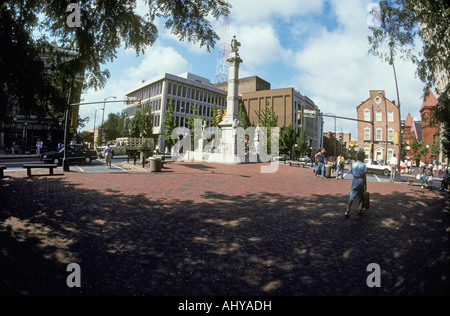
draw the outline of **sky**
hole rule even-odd
[[[365,0],[228,0],[232,7],[228,22],[229,43],[233,34],[241,44],[239,52],[243,62],[240,66],[239,77],[257,76],[271,83],[272,89],[294,87],[313,100],[323,113],[352,118],[356,118],[356,107],[369,98],[369,90],[385,90],[387,99],[397,101],[397,95],[393,67],[368,53],[370,47],[367,38],[371,33],[368,25],[376,23],[370,12],[377,2]],[[210,79],[212,83],[216,83],[216,68],[222,42],[216,42],[216,48],[210,52],[194,43],[181,42],[164,27],[163,21],[157,21],[159,37],[153,46],[146,48],[145,53],[138,56],[134,50],[119,49],[115,60],[103,66],[112,74],[103,90],[86,90],[81,98],[86,102],[99,102],[114,95],[119,100],[125,99],[125,94],[143,80],[147,80],[164,73],[177,75],[188,72]],[[420,118],[419,111],[422,103],[424,85],[416,75],[416,66],[406,60],[396,59],[395,64],[401,108],[401,117],[405,120],[409,112],[415,118]],[[357,123],[353,121],[339,120],[324,117],[324,131],[338,131],[350,132],[353,138],[357,140]],[[84,129],[93,129],[95,109],[103,108],[103,104],[81,106],[79,116],[91,118]],[[124,108],[123,103],[106,104],[105,114],[121,112]],[[212,20],[213,27],[220,36],[223,32],[223,21]],[[139,2],[135,11],[145,13],[146,9],[143,0]],[[97,111],[96,126],[100,125],[102,111]]]

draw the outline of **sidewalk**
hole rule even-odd
[[[361,216],[356,215],[356,204],[349,218],[343,216],[349,195],[351,181],[313,178],[311,170],[280,165],[277,173],[260,174],[261,164],[231,166],[205,163],[172,163],[158,173],[138,172],[121,172],[89,175],[74,172],[28,178],[25,173],[18,172],[0,180],[2,207],[0,214],[0,294],[5,295],[186,295],[204,296],[217,295],[285,296],[314,295],[449,295],[449,197],[437,191],[424,190],[401,183],[368,183],[368,189],[371,194],[371,208]],[[81,288],[68,288],[66,284],[68,263],[78,263],[81,268]],[[367,266],[376,262],[381,268],[381,288],[367,287]]]
[[[29,158],[39,158],[39,155],[35,154],[22,155],[14,154],[16,155],[8,154],[0,154],[0,159],[12,159]]]

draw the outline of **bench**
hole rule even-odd
[[[304,168],[307,163],[305,162],[288,161],[287,161],[287,163],[291,166],[292,166],[296,165],[300,167],[301,165]]]
[[[7,167],[3,165],[0,165],[0,178],[3,178],[4,176],[4,170],[8,168]]]
[[[27,169],[27,176],[31,176],[31,169],[37,168],[40,169],[44,169],[48,168],[49,170],[50,175],[53,175],[53,169],[56,168],[57,168],[57,164],[42,164],[36,163],[38,164],[24,164],[22,168]]]

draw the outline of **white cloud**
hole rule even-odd
[[[183,58],[174,48],[156,45],[147,49],[144,55],[137,57],[132,57],[129,52],[122,50],[117,60],[113,63],[106,65],[105,68],[110,68],[111,76],[104,89],[96,91],[92,89],[83,94],[84,102],[95,102],[102,101],[110,96],[116,96],[117,100],[124,100],[126,92],[132,89],[143,80],[148,80],[163,73],[180,74],[190,71],[191,67],[188,61]],[[89,105],[80,107],[80,117],[90,116],[90,121],[85,128],[92,128],[94,124],[94,119],[95,109],[104,107],[103,104]],[[105,119],[108,113],[115,113],[120,112],[125,108],[123,103],[111,103],[106,105]],[[125,68],[121,68],[120,60],[132,60],[132,64],[138,65]],[[99,117],[103,112],[97,111],[97,124],[99,124]]]
[[[300,72],[298,76],[294,81],[297,88],[304,91],[318,105],[322,112],[347,117],[356,118],[356,106],[369,97],[369,90],[385,90],[387,98],[393,100],[397,99],[395,82],[392,67],[375,57],[368,54],[369,46],[367,38],[370,32],[367,27],[367,3],[359,1],[341,1],[333,0],[332,4],[339,26],[331,33],[324,28],[319,32],[315,32],[315,36],[309,38],[299,51],[295,52],[294,65]],[[420,109],[423,83],[415,77],[415,66],[409,62],[398,60],[395,64],[397,68],[402,117],[406,118],[408,112],[415,113]],[[356,123],[341,120],[336,123],[340,126],[344,126],[344,131],[348,128],[356,138]],[[325,130],[334,130],[334,120],[325,119]]]
[[[266,66],[275,62],[288,62],[293,52],[284,48],[281,44],[273,26],[269,24],[260,24],[258,25],[244,25],[239,28],[232,28],[231,33],[237,36],[238,41],[242,43],[242,45],[239,52],[241,57],[244,61],[243,66],[246,69],[256,71],[259,67]]]
[[[130,67],[125,70],[125,74],[129,79],[138,81],[151,79],[151,78],[164,73],[168,73],[179,74],[190,70],[189,62],[173,48],[156,45],[148,49],[145,54],[143,59],[139,65]]]
[[[305,16],[317,12],[321,12],[325,0],[285,0],[281,1],[269,0],[230,0],[229,2],[232,6],[230,17],[231,22],[238,25],[259,23],[264,22],[271,22],[274,17],[278,17],[287,20],[295,16]]]

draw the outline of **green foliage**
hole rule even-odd
[[[140,138],[138,137],[150,138],[153,134],[153,116],[150,108],[147,103],[142,110],[138,110],[133,118],[132,118],[130,126],[130,136]]]
[[[380,5],[380,27],[372,27],[372,36],[367,37],[371,46],[369,52],[388,62],[392,62],[396,56],[409,59],[417,66],[417,75],[424,83],[424,94],[428,87],[435,87],[437,82],[436,74],[443,71],[450,75],[450,37],[448,36],[450,27],[450,6],[448,1],[444,0],[381,0]],[[443,137],[442,142],[445,154],[450,155],[450,128],[449,124],[450,118],[450,86],[447,82],[447,87],[440,87],[438,102],[433,114],[436,120],[443,125]],[[416,39],[421,38],[425,44],[417,52],[416,43],[422,43]]]
[[[118,49],[122,46],[136,50],[137,55],[144,53],[145,49],[154,44],[158,36],[158,30],[155,19],[163,18],[166,27],[181,40],[187,40],[205,46],[209,52],[219,37],[213,30],[210,17],[218,18],[229,13],[230,4],[222,0],[199,1],[159,0],[145,1],[148,11],[143,16],[136,12],[137,0],[116,1],[106,0],[79,0],[81,27],[68,27],[66,20],[70,13],[66,11],[70,1],[50,0],[11,0],[0,3],[0,71],[2,75],[0,83],[0,117],[12,118],[13,103],[18,103],[24,111],[38,109],[43,116],[53,115],[57,120],[61,120],[68,102],[69,91],[91,88],[97,89],[103,88],[110,75],[109,70],[101,68],[107,63],[115,60]],[[41,57],[45,53],[52,65],[49,73]],[[77,52],[72,60],[67,61],[65,57],[68,51]],[[56,50],[48,43],[54,40],[64,50]],[[75,75],[85,76],[85,80],[79,85]]]
[[[267,153],[270,153],[271,149],[271,129],[272,127],[276,127],[278,123],[278,117],[273,110],[273,109],[272,105],[271,107],[269,101],[267,101],[265,107],[258,111],[255,110],[255,114],[257,115],[258,119],[258,121],[261,127],[266,127],[267,129]]]
[[[247,114],[245,110],[244,106],[241,101],[241,103],[239,103],[239,109],[238,113],[239,117],[240,120],[243,125],[243,128],[246,129],[250,126],[250,122]]]
[[[297,149],[299,153],[300,156],[303,156],[306,151],[308,143],[307,135],[306,134],[306,130],[304,126],[300,126],[299,129],[297,140]]]
[[[174,142],[171,137],[171,134],[174,128],[176,128],[174,116],[174,104],[172,98],[171,98],[169,102],[167,104],[167,108],[163,122],[164,130],[164,137],[165,143],[169,149],[173,146]]]
[[[297,136],[294,125],[290,124],[289,126],[282,127],[280,133],[280,147],[279,147],[281,152],[286,153],[288,152],[291,158],[292,158],[293,151],[293,147],[296,142]]]

